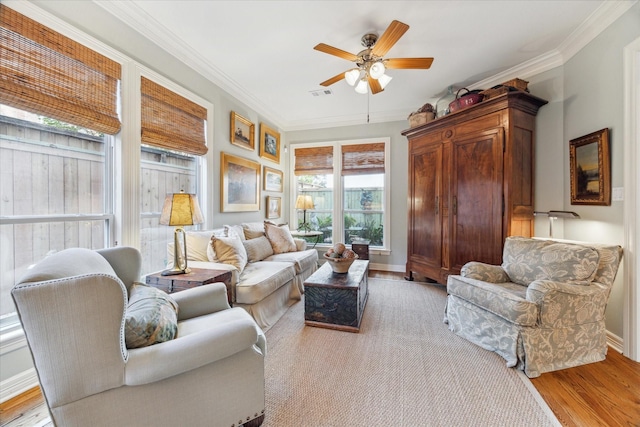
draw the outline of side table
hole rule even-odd
[[[295,237],[301,238],[310,237],[315,237],[315,241],[312,248],[315,248],[320,239],[320,238],[323,234],[322,232],[318,231],[291,231],[292,236]]]
[[[192,268],[190,273],[168,276],[162,276],[160,272],[152,274],[146,276],[146,284],[157,288],[169,293],[175,292],[207,284],[218,282],[223,282],[227,289],[227,298],[231,307],[235,298],[235,290],[231,283],[232,272],[228,270],[200,269],[196,268]]]

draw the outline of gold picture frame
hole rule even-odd
[[[260,163],[226,153],[221,152],[220,180],[221,190],[220,194],[221,200],[220,206],[221,212],[235,212],[256,211],[260,211],[260,185],[261,167]]]
[[[255,125],[249,120],[231,110],[230,121],[230,140],[232,144],[248,150],[255,150]]]
[[[283,193],[283,172],[269,167],[267,166],[263,166],[263,190],[266,191],[278,192]]]
[[[280,134],[275,130],[263,123],[260,123],[260,133],[259,156],[277,163],[280,163]]]
[[[609,144],[609,128],[600,130],[570,141],[570,171],[571,205],[602,205],[607,206],[611,205],[611,178]]]
[[[282,209],[281,197],[267,196],[266,201],[267,199],[266,206],[267,211],[266,214],[267,219],[281,218],[281,207]]]

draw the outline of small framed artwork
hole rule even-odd
[[[571,205],[611,205],[611,179],[609,145],[609,128],[603,129],[570,141],[570,171]]]
[[[240,157],[221,152],[221,175],[220,179],[221,185],[221,212],[229,212],[260,211],[260,183],[261,167],[260,163],[256,162]]]
[[[273,129],[263,123],[260,123],[260,135],[259,156],[278,163],[280,162],[280,134]]]
[[[251,121],[232,111],[230,121],[230,139],[232,144],[250,150],[255,150],[255,126]]]
[[[266,217],[269,219],[277,218],[281,217],[281,197],[267,196],[267,213]]]
[[[268,191],[279,192],[283,192],[283,172],[263,165],[263,190]]]

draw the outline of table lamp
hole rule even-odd
[[[299,195],[296,200],[295,209],[303,209],[303,221],[298,228],[304,231],[310,231],[311,227],[306,221],[306,209],[315,209],[314,203],[312,197],[309,195]]]
[[[549,237],[553,238],[553,224],[555,219],[561,218],[580,219],[580,215],[575,212],[571,211],[564,211],[552,210],[547,212],[535,211],[533,216],[544,215],[548,216],[549,220]]]
[[[183,226],[200,224],[204,222],[196,194],[187,194],[182,191],[179,193],[167,194],[164,203],[160,220],[161,225],[177,226],[174,233],[174,259],[173,268],[166,270],[161,273],[163,276],[174,275],[189,273],[190,271],[187,265],[187,254],[186,235]],[[181,249],[179,242],[179,235],[182,234],[182,238],[183,244]]]

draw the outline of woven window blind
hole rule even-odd
[[[333,147],[327,147],[299,148],[295,150],[295,160],[294,173],[296,176],[303,175],[316,175],[329,174],[333,173]]]
[[[116,134],[121,126],[117,111],[119,81],[121,77],[121,68],[120,64],[21,14],[0,4],[0,103],[108,134]]]
[[[197,155],[203,155],[207,153],[205,129],[206,125],[207,109],[142,76],[141,81],[142,136],[142,143],[171,150]]]
[[[360,144],[350,145],[342,145],[342,175],[366,174],[385,173],[385,143],[379,143]]]

